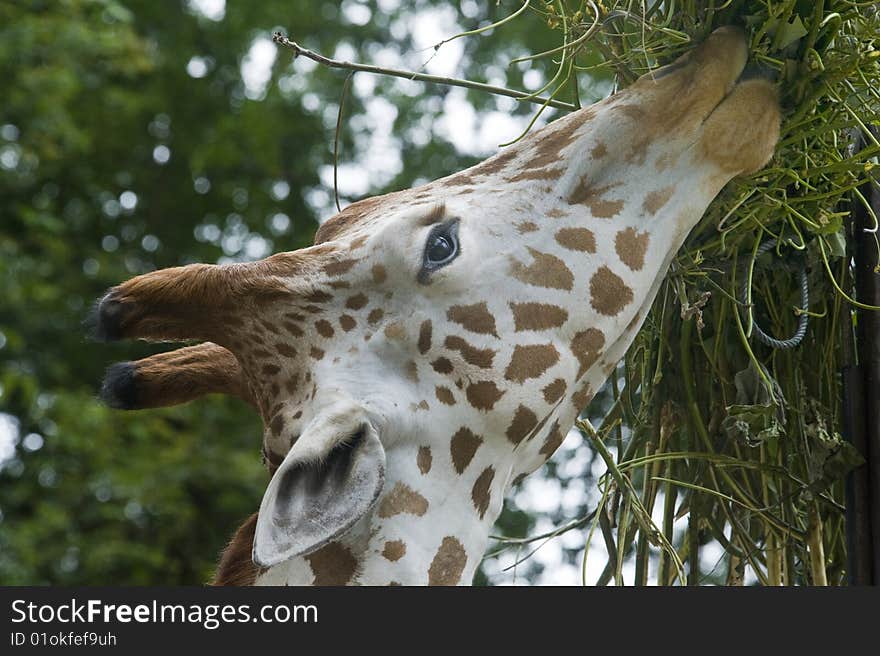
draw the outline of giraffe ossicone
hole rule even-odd
[[[735,175],[756,171],[770,159],[778,139],[780,118],[776,90],[767,80],[738,80],[747,60],[745,36],[735,28],[722,28],[677,62],[644,76],[626,90],[554,122],[479,165],[423,186],[354,203],[320,227],[313,247],[256,262],[221,266],[193,265],[143,274],[111,289],[96,306],[98,334],[108,339],[201,340],[201,344],[110,367],[102,396],[114,407],[144,408],[185,402],[209,392],[224,392],[243,398],[259,412],[264,424],[263,453],[272,477],[258,512],[238,532],[221,559],[217,583],[302,584],[461,584],[471,582],[510,484],[541,466],[557,449],[580,412],[623,355],[645,317],[674,254],[720,189]]]

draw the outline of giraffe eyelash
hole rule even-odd
[[[423,216],[418,222],[420,226],[427,227],[439,223],[446,218],[446,207],[444,202],[441,201],[434,204],[428,213]]]

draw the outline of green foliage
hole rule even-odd
[[[596,518],[610,555],[602,580],[620,582],[623,558],[636,558],[636,584],[652,579],[662,584],[684,579],[685,572],[672,565],[677,558],[688,561],[688,582],[741,581],[745,565],[763,584],[844,583],[846,550],[843,516],[843,478],[862,458],[842,437],[840,368],[852,362],[852,274],[846,249],[854,207],[875,214],[859,189],[871,181],[880,146],[867,128],[880,125],[880,70],[877,47],[880,19],[877,3],[826,0],[821,2],[747,0],[716,2],[591,2],[581,21],[600,20],[601,28],[589,44],[600,51],[623,85],[676,57],[719,25],[743,25],[750,39],[750,58],[779,79],[784,116],[781,141],[772,163],[758,174],[731,182],[711,206],[678,257],[623,367],[626,387],[613,395],[623,412],[609,415],[598,431],[582,427],[597,448],[613,441],[618,451],[600,485],[605,492]],[[799,268],[809,270],[810,324],[805,340],[793,351],[767,347],[752,338],[756,322],[771,334],[784,337],[794,334],[800,314]],[[547,2],[548,27],[561,30],[579,19],[567,3]],[[700,551],[707,542],[720,542],[727,556],[712,572],[701,571]],[[662,526],[633,526],[633,517],[662,505]],[[759,256],[759,244],[778,239],[778,248]],[[688,522],[682,536],[673,529],[682,517]],[[662,544],[662,536],[677,544],[671,550]]]

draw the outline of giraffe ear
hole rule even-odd
[[[253,560],[260,567],[270,567],[296,556],[311,553],[345,532],[375,504],[384,485],[385,473],[385,452],[376,430],[367,419],[361,407],[349,402],[335,403],[308,425],[276,471],[262,499],[254,537]]]

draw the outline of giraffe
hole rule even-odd
[[[766,80],[741,78],[747,59],[746,35],[737,28],[723,26],[675,62],[642,77],[629,88],[556,121],[474,167],[419,187],[356,202],[319,227],[314,246],[253,262],[224,265],[195,264],[146,273],[110,289],[95,306],[98,339],[199,340],[200,344],[109,367],[100,394],[111,407],[134,409],[179,404],[214,391],[238,396],[253,406],[263,419],[263,460],[272,475],[257,512],[238,530],[221,558],[215,583],[320,585],[465,584],[471,581],[509,487],[542,465],[560,445],[579,414],[625,352],[644,319],[674,255],[714,197],[731,178],[760,169],[771,157],[781,129],[776,88]]]

